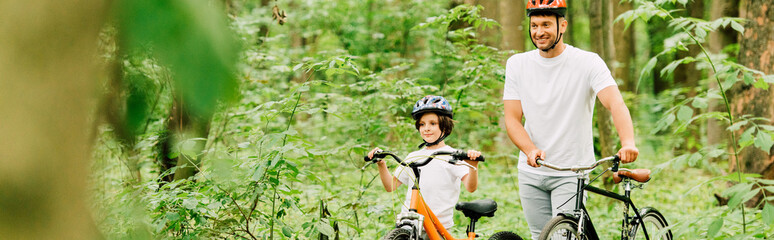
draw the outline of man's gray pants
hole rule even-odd
[[[564,210],[573,210],[576,202],[574,196],[577,190],[577,176],[561,176],[563,177],[547,176],[519,171],[518,179],[519,183],[519,193],[524,214],[526,218],[533,240],[537,240],[543,227],[551,218]],[[571,198],[572,200],[566,201]]]

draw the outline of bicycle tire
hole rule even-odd
[[[411,240],[412,238],[412,232],[408,229],[400,228],[391,229],[383,239],[384,240]]]
[[[655,209],[651,208],[644,208],[641,212],[641,216],[647,231],[650,240],[672,240],[672,235],[671,230],[661,231],[669,226],[664,216],[660,212]],[[632,239],[646,239],[643,231],[640,224],[632,225]]]
[[[506,231],[501,231],[503,232],[498,232],[493,235],[488,239],[490,240],[524,240],[517,234],[512,232]]]
[[[577,232],[578,224],[577,220],[563,215],[560,215],[553,218],[544,226],[538,239],[541,240],[579,240],[577,239],[588,240],[585,236],[581,238],[580,234]]]

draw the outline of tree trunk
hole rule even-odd
[[[237,6],[235,5],[234,0],[223,0],[224,5],[226,13],[231,16],[236,16],[238,12]]]
[[[720,28],[716,31],[710,33],[708,41],[709,51],[713,53],[719,53],[727,46],[738,42],[739,33],[729,26],[725,28]],[[739,17],[740,15],[739,0],[713,0],[712,2],[710,14],[712,20],[723,17]]]
[[[740,41],[740,49],[738,57],[739,64],[762,71],[767,75],[774,74],[774,8],[774,0],[747,1],[747,19],[751,20],[746,23],[744,35]],[[771,83],[768,90],[746,86],[737,86],[734,90],[734,98],[732,103],[735,116],[739,116],[743,114],[750,114],[754,116],[774,119],[774,96],[771,92],[772,88]],[[740,151],[739,159],[734,159],[730,162],[732,170],[737,170],[735,166],[736,160],[740,160],[741,171],[761,174],[765,179],[774,179],[774,158],[772,158],[772,148],[767,152],[751,146]],[[756,204],[762,200],[760,194],[747,204]]]
[[[526,25],[524,23],[526,18],[525,3],[522,1],[500,1],[499,9],[500,11],[499,15],[500,17],[499,21],[502,26],[502,39],[500,48],[503,50],[514,50],[520,52],[522,52],[526,50],[527,33]],[[515,146],[509,142],[511,141],[495,141],[494,148],[505,149],[513,148]],[[499,139],[508,140],[507,133],[500,130],[495,138]],[[503,85],[499,85],[493,94],[501,94]],[[499,118],[499,125],[504,127],[504,118]],[[502,62],[504,67],[506,58]]]
[[[125,74],[126,70],[123,64],[126,59],[124,51],[126,47],[120,36],[120,30],[111,38],[115,45],[115,51],[110,54],[114,57],[107,61],[108,74],[106,88],[99,100],[98,114],[97,119],[93,122],[94,126],[93,130],[95,134],[99,132],[99,128],[102,124],[106,123],[112,127],[112,131],[115,137],[122,143],[120,146],[124,154],[120,157],[125,163],[134,181],[138,184],[142,179],[141,168],[138,155],[139,149],[135,146],[137,142],[137,135],[144,134],[145,128],[140,129],[136,122],[128,120],[131,114],[128,106],[130,100],[130,96],[137,93],[125,88],[125,84],[133,81],[126,79],[128,74]],[[135,113],[134,118],[140,115]]]
[[[709,51],[715,54],[721,53],[724,47],[737,43],[739,34],[729,26],[710,33],[709,41],[708,45]],[[713,0],[711,8],[711,19],[716,19],[722,17],[739,17],[739,0]],[[710,117],[707,122],[707,145],[716,145],[726,141],[729,137],[725,130],[727,125]],[[722,112],[726,111],[722,100],[711,99],[709,103],[709,107],[708,111],[713,112],[717,111]],[[718,89],[717,81],[710,81],[709,84],[710,89]]]
[[[617,52],[615,51],[613,31],[614,10],[614,6],[617,0],[607,0],[601,1],[602,7],[602,14],[603,18],[601,27],[603,31],[602,44],[603,42],[604,53],[602,57],[606,62],[614,77],[615,77],[613,69],[613,61],[615,61]]]
[[[564,42],[572,45],[578,47],[577,39],[576,35],[577,32],[575,26],[579,24],[575,24],[575,19],[578,19],[579,14],[587,12],[583,7],[588,5],[583,0],[577,0],[568,6],[566,20],[568,21],[569,25],[564,37]]]
[[[520,52],[525,50],[525,34],[526,30],[523,24],[525,17],[525,6],[523,1],[500,1],[499,10],[500,10],[499,17],[502,28],[502,42],[501,49],[506,50],[515,50]]]
[[[258,35],[258,43],[259,45],[263,43],[265,40],[264,38],[268,37],[268,30],[269,24],[263,23],[262,23],[259,28]],[[261,0],[260,2],[260,6],[263,8],[268,8],[269,4],[269,0]]]
[[[502,3],[497,0],[464,0],[463,4],[473,6],[480,5],[484,8],[481,12],[481,16],[487,18],[496,20],[500,19],[501,10],[499,8]],[[477,37],[478,40],[485,45],[497,47],[498,45],[502,45],[500,41],[503,37],[496,27],[481,30],[477,29],[479,33]],[[461,26],[469,27],[468,23],[460,22]],[[457,6],[453,4],[456,2],[452,2],[452,7]],[[405,30],[408,32],[409,29]]]
[[[603,1],[591,1],[589,5],[590,27],[591,36],[595,36],[602,41],[591,41],[592,45],[591,48],[592,52],[595,52],[603,58],[610,69],[615,53],[612,44],[612,23],[611,25],[612,11],[611,0]],[[599,136],[599,151],[602,156],[610,156],[614,154],[612,139],[611,115],[598,100],[595,106],[595,116],[594,120],[598,130]]]
[[[589,7],[590,35],[599,41],[591,41],[591,50],[600,55],[606,63],[612,74],[614,74],[612,69],[615,53],[615,48],[613,47],[612,20],[613,15],[612,0],[604,0],[600,1],[590,1]],[[611,114],[597,99],[594,108],[594,121],[596,125],[598,133],[599,152],[601,156],[612,156],[615,152],[612,134],[613,134],[611,123]],[[612,174],[608,173],[603,176],[606,189],[612,189]]]
[[[203,117],[197,116],[188,111],[186,106],[177,97],[170,112],[170,117],[167,121],[167,131],[161,139],[159,161],[162,173],[176,166],[177,168],[174,173],[163,177],[165,181],[170,182],[174,180],[186,179],[196,174],[202,158],[205,154],[203,151],[208,137],[210,120]],[[177,156],[172,156],[173,153],[178,153]],[[190,156],[194,154],[197,156]]]
[[[624,82],[618,87],[623,91],[634,92],[636,89],[636,80],[633,76],[632,63],[635,52],[634,26],[633,24],[624,30],[625,26],[624,21],[620,21],[614,24],[614,28],[615,30],[613,34],[614,39],[615,57],[615,67],[614,76]],[[627,11],[632,9],[632,3],[627,1],[617,3],[617,1],[613,3],[614,13],[613,19]]]
[[[105,78],[99,74],[97,44],[99,32],[106,19],[107,5],[102,1],[81,1],[60,0],[56,1],[0,1],[0,77],[0,131],[3,135],[0,139],[0,236],[5,239],[96,239],[100,237],[90,213],[87,182],[91,156],[90,128],[99,87],[98,80]]]
[[[499,7],[500,5],[499,0],[477,0],[476,3],[480,5],[484,8],[481,14],[484,17],[496,20],[500,19],[500,12]],[[482,43],[488,46],[492,46],[497,47],[501,44],[500,39],[502,39],[502,34],[496,27],[492,27],[481,31],[479,39],[483,42]]]

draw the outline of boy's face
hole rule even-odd
[[[566,25],[566,21],[560,17],[558,22],[560,26],[557,25],[557,20],[555,16],[551,15],[544,16],[530,16],[530,30],[532,41],[534,42],[538,49],[546,50],[552,46],[558,37],[557,32],[557,27],[561,28],[560,29],[560,33],[564,32]]]
[[[431,143],[437,140],[441,135],[441,131],[439,123],[439,118],[437,114],[430,112],[422,115],[420,119],[419,126],[418,130],[422,138],[427,142]]]

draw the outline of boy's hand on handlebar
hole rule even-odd
[[[379,148],[377,147],[375,148],[368,153],[368,157],[369,159],[373,159],[374,157],[374,155],[376,152],[380,152],[383,151]],[[379,162],[383,161],[381,160],[381,159],[377,161]]]
[[[475,161],[480,155],[481,157],[481,152],[474,150],[468,150],[467,153],[468,159],[471,159],[465,161],[474,166],[477,166],[478,162],[479,161]]]
[[[539,157],[541,159],[545,160],[545,153],[543,150],[535,148],[528,153],[527,154],[528,157],[527,161],[528,165],[536,168],[541,166],[536,163],[536,159]]]
[[[635,146],[623,146],[618,152],[617,154],[620,158],[622,163],[630,163],[636,161],[639,151]]]

